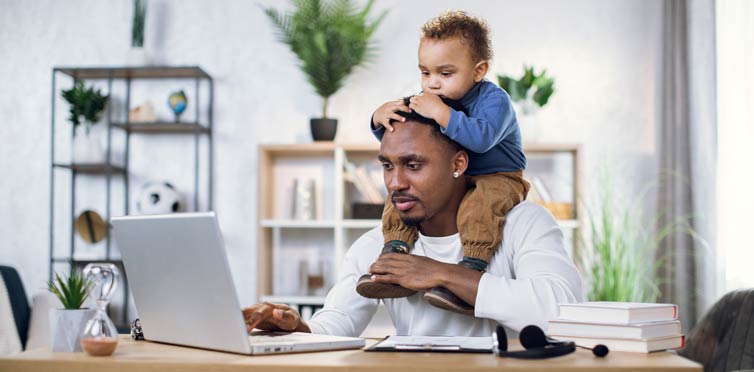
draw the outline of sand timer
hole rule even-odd
[[[110,263],[91,263],[86,266],[83,272],[87,279],[91,280],[92,284],[89,296],[96,300],[97,310],[93,318],[87,322],[81,341],[82,348],[89,354],[95,356],[104,356],[111,355],[117,346],[118,342],[118,337],[117,330],[106,312],[107,305],[115,290],[119,279],[119,271],[115,265]]]

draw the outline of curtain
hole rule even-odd
[[[715,274],[714,255],[705,242],[714,241],[715,221],[715,202],[716,116],[714,39],[714,0],[665,0],[663,12],[663,47],[662,116],[659,140],[660,181],[657,214],[659,227],[686,221],[696,234],[692,234],[682,225],[664,240],[656,254],[660,263],[659,280],[662,301],[678,304],[684,330],[691,329],[700,315],[714,299]]]

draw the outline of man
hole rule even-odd
[[[395,125],[395,131],[385,133],[380,149],[379,158],[384,168],[385,185],[404,222],[419,227],[419,238],[410,254],[387,253],[381,255],[374,248],[383,242],[381,228],[375,228],[358,239],[347,252],[339,281],[328,294],[324,307],[305,323],[295,310],[285,305],[265,303],[242,309],[248,328],[294,331],[359,337],[378,308],[379,300],[362,297],[356,291],[357,281],[363,272],[372,273],[374,282],[393,283],[419,292],[408,297],[384,300],[398,335],[490,336],[498,322],[517,331],[531,323],[545,328],[548,320],[557,317],[557,303],[581,301],[581,278],[565,251],[562,232],[557,223],[546,210],[534,204],[523,202],[510,211],[504,229],[504,240],[485,273],[469,270],[456,264],[463,254],[456,219],[460,203],[467,190],[464,174],[468,165],[468,155],[466,151],[439,131],[439,126],[433,121],[413,113],[405,114],[407,121]],[[474,307],[474,316],[463,315],[431,306],[422,296],[423,291],[442,286]]]

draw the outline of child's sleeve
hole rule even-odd
[[[385,132],[385,127],[383,126],[379,126],[379,128],[375,129],[373,124],[374,114],[373,114],[369,122],[369,127],[374,136],[381,142]]]
[[[485,153],[498,144],[512,132],[518,125],[515,113],[509,96],[502,90],[497,90],[481,95],[473,117],[459,111],[450,108],[451,113],[447,128],[441,129],[443,133],[469,150],[478,153]]]

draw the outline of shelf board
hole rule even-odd
[[[198,123],[184,123],[162,122],[134,123],[128,122],[130,123],[112,123],[113,126],[124,130],[130,133],[160,134],[179,133],[183,133],[192,134],[196,132],[203,133],[211,133],[211,129]]]
[[[370,229],[379,226],[382,220],[376,219],[347,219],[342,221],[343,227],[350,228],[366,228]]]
[[[524,153],[531,153],[548,154],[562,152],[576,152],[581,148],[581,144],[571,143],[523,143]]]
[[[105,163],[84,163],[70,164],[56,163],[52,166],[59,168],[69,169],[76,173],[101,175],[99,174],[125,174],[126,171],[124,167],[117,166],[113,165],[109,165]]]
[[[260,297],[260,302],[266,301],[268,302],[281,304],[308,305],[323,305],[325,301],[325,296],[306,296],[284,295],[267,295]]]
[[[279,219],[266,219],[261,221],[261,226],[269,228],[335,228],[335,221],[331,220],[301,220]]]
[[[56,67],[53,71],[59,71],[76,79],[96,79],[119,78],[154,79],[163,78],[204,78],[211,79],[208,73],[198,66],[144,66],[142,67]]]
[[[334,152],[336,148],[341,148],[347,152],[379,152],[379,143],[343,144],[330,141],[322,141],[303,144],[264,144],[259,146],[261,151],[267,153],[279,156],[285,156],[310,155],[318,153],[330,154]]]
[[[52,261],[56,263],[68,263],[69,261],[75,264],[78,263],[104,262],[118,263],[122,263],[122,259],[70,259],[63,257],[56,257],[58,258],[53,258]]]
[[[336,226],[336,222],[332,220],[300,220],[278,219],[266,219],[261,221],[261,226],[267,228],[333,228]],[[342,227],[349,228],[370,229],[379,226],[382,220],[374,219],[347,219],[342,221]],[[580,224],[578,220],[556,220],[561,228],[570,229],[574,229],[579,228]]]

